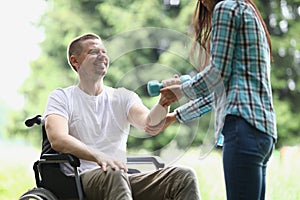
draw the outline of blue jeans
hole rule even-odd
[[[258,130],[247,122],[241,117],[231,115],[226,116],[224,127],[222,132],[224,136],[223,157],[223,163],[226,188],[227,200],[265,200],[266,172],[267,163],[272,153],[274,146],[274,139],[270,136]]]

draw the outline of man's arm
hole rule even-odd
[[[45,126],[48,138],[52,148],[59,152],[65,153],[69,153],[81,159],[96,162],[105,172],[107,166],[111,166],[114,170],[118,168],[128,171],[124,163],[121,163],[105,154],[94,149],[89,148],[83,143],[81,141],[70,135],[69,136],[68,122],[66,118],[60,115],[55,114],[51,114],[46,117]]]
[[[177,108],[172,112],[167,114],[166,118],[163,124],[160,124],[156,126],[147,126],[145,129],[146,132],[153,135],[153,134],[157,134],[162,131],[175,122],[185,123],[193,120],[200,117],[208,112],[212,110],[214,101],[213,94],[209,95],[192,101],[190,101],[183,105]]]
[[[158,103],[154,105],[152,109],[150,110],[145,106],[141,104],[137,103],[134,103],[131,107],[129,111],[129,114],[128,118],[129,122],[135,126],[136,127],[144,130],[146,126],[155,126],[161,123],[165,120],[166,115],[168,114],[169,108],[168,106],[163,106],[159,103],[161,103],[161,98]]]
[[[167,114],[165,120],[164,120],[159,124],[155,126],[146,126],[144,130],[146,130],[144,131],[151,135],[156,135],[162,131],[175,122],[179,122],[177,118],[176,117],[176,113],[174,112],[172,112]]]

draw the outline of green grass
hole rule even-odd
[[[15,200],[19,198],[21,194],[34,187],[34,176],[32,168],[34,160],[38,158],[39,151],[29,148],[21,148],[14,146],[5,146],[1,145],[0,152],[0,200]],[[184,153],[177,159],[173,159],[172,164],[185,165],[195,169],[198,176],[202,200],[225,200],[225,187],[222,168],[222,160],[220,152],[213,152],[206,157],[199,159],[199,153],[196,148]],[[300,188],[299,184],[300,176],[300,154],[298,153],[286,158],[282,162],[278,151],[275,151],[270,161],[267,176],[267,200],[293,200],[300,199]]]
[[[300,149],[297,153],[293,153],[282,160],[278,151],[274,151],[274,152],[269,162],[269,165],[267,169],[267,183],[266,200],[295,200],[300,199],[300,188],[299,184],[300,176]],[[185,165],[189,165],[190,167],[194,168],[198,176],[201,195],[203,200],[225,200],[226,198],[225,185],[223,177],[222,161],[221,152],[213,152],[207,157],[203,159],[197,159],[197,151],[187,152],[183,157],[180,162]]]
[[[300,187],[299,183],[300,177],[300,151],[296,152],[298,153],[294,153],[288,156],[290,157],[284,159],[284,160],[280,159],[280,155],[279,152],[275,152],[270,163],[267,176],[267,186],[268,192],[267,190],[268,199],[280,200],[284,199],[285,200],[295,200],[300,199]]]
[[[1,182],[0,185],[0,199],[3,200],[9,200],[18,199],[21,195],[23,193],[34,186],[34,180],[31,175],[28,171],[26,165],[17,165],[19,166],[7,164],[5,162],[5,167],[2,166],[0,169],[0,178]]]
[[[21,147],[10,144],[6,144],[0,143],[0,164],[1,162],[0,169],[0,200],[15,200],[19,198],[23,193],[32,188],[33,188],[35,183],[34,178],[34,174],[32,168],[33,163],[34,159],[38,158],[39,152],[33,148],[27,147]]]

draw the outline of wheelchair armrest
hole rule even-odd
[[[157,157],[153,156],[128,156],[127,159],[127,163],[130,164],[153,164],[156,168],[157,169],[164,168],[165,164],[159,161]]]
[[[75,156],[71,154],[68,154],[61,153],[57,154],[43,154],[41,157],[41,159],[44,159],[47,163],[47,161],[54,162],[66,162],[71,163],[69,164],[73,167],[79,167],[80,165],[80,160]]]

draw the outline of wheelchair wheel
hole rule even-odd
[[[20,200],[51,200],[58,200],[58,198],[51,192],[50,191],[43,188],[34,188],[30,190],[22,195],[19,199]]]

